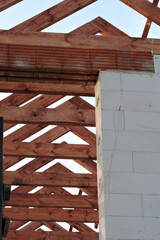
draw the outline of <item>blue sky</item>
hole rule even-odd
[[[133,37],[141,37],[146,20],[143,16],[130,8],[123,3],[118,0],[98,0],[98,1],[85,8],[74,14],[55,24],[44,30],[44,31],[49,32],[56,32],[67,33],[72,30],[89,21],[90,21],[98,16],[102,17],[114,25],[128,34]],[[0,13],[0,29],[8,29],[20,23],[54,5],[62,1],[60,0],[23,0],[23,1],[12,7]],[[149,38],[160,38],[160,27],[153,23],[149,34]]]

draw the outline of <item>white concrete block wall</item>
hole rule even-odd
[[[160,240],[160,57],[155,55],[155,73],[132,72],[118,71],[108,71],[100,72],[99,78],[96,85],[96,111],[97,133],[98,178],[99,213],[100,221],[100,240]]]

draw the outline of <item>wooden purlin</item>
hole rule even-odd
[[[92,174],[72,174],[60,172],[58,173],[43,173],[43,175],[40,173],[22,173],[10,171],[6,171],[8,172],[4,172],[4,182],[8,182],[13,185],[32,186],[38,186],[57,187],[85,187],[83,188],[91,187],[96,188],[97,186],[96,176]]]
[[[16,193],[12,193],[11,196],[9,203],[5,202],[4,201],[4,205],[9,205],[16,207],[41,207],[60,208],[80,208],[97,209],[98,207],[98,202],[96,198],[95,197],[81,196],[77,195],[69,196],[63,196],[56,194],[48,196],[47,196],[44,194],[30,194]]]
[[[98,211],[85,209],[86,210],[68,210],[53,208],[40,208],[42,209],[36,208],[31,209],[25,208],[19,208],[13,207],[15,208],[4,208],[4,213],[6,216],[10,216],[11,219],[15,221],[24,221],[28,220],[33,221],[45,221],[54,222],[52,221],[59,222],[87,222],[85,223],[92,222],[98,222]]]
[[[7,54],[8,46],[9,44],[13,52],[15,45],[15,50],[19,48],[19,54],[23,48],[24,53],[26,52],[25,45],[32,50],[32,47],[36,47],[36,51],[40,46],[43,54],[43,47],[47,50],[51,47],[55,48],[55,53],[62,48],[66,50],[61,53],[65,53],[65,51],[72,49],[73,52],[77,50],[77,54],[82,52],[86,50],[94,50],[100,54],[99,50],[103,51],[106,50],[126,51],[146,53],[147,52],[153,51],[155,54],[159,52],[160,39],[145,39],[137,38],[122,36],[95,36],[89,35],[91,36],[81,35],[72,34],[52,33],[41,32],[31,33],[14,33],[6,31],[2,31],[4,32],[0,32],[1,52],[2,50],[4,54]],[[32,63],[35,59],[30,57],[29,59]],[[22,64],[21,68],[25,69],[26,66]],[[32,52],[32,53],[34,57],[34,52]]]
[[[91,4],[98,0],[64,0],[58,4],[33,17],[30,19],[10,29],[9,31],[16,32],[33,32],[40,31],[44,29],[70,15]]]
[[[1,0],[0,3],[0,12],[18,3],[24,0]]]
[[[124,3],[138,12],[150,20],[159,25],[160,25],[160,10],[156,5],[152,3],[147,0],[119,0]]]
[[[62,95],[62,94],[69,95],[74,95],[89,96],[93,96],[95,95],[94,86],[88,85],[63,84],[59,84],[59,83],[53,85],[51,84],[39,83],[13,82],[12,83],[12,79],[9,77],[4,77],[0,79],[4,81],[6,82],[3,82],[0,81],[0,88],[1,92],[13,92],[13,88],[14,89],[14,93],[24,93],[37,94]],[[5,81],[10,81],[8,82]]]
[[[20,123],[43,124],[62,125],[70,125],[95,126],[95,114],[94,110],[86,110],[80,109],[76,110],[72,109],[63,109],[63,111],[55,109],[51,109],[35,108],[36,107],[28,108],[10,107],[6,107],[0,106],[0,111],[1,113],[4,117],[4,121],[7,123],[15,123],[13,124]]]
[[[100,33],[104,36],[129,36],[111,24],[104,19],[100,17],[98,17],[94,19],[93,20],[70,32],[69,34],[77,34],[94,35],[98,33]]]

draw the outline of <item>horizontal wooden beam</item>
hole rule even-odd
[[[42,123],[56,125],[71,125],[90,126],[95,126],[95,111],[90,109],[85,110],[83,109],[52,109],[34,108],[30,108],[24,107],[26,108],[0,106],[0,110],[1,116],[5,117],[4,118],[4,122],[7,123],[24,123],[37,124]]]
[[[46,221],[53,222],[51,221],[62,222],[98,222],[98,211],[94,210],[67,210],[51,208],[40,208],[42,209],[36,208],[31,209],[25,208],[19,208],[13,207],[15,208],[4,208],[4,216],[10,216],[11,220],[16,221],[26,221],[24,220],[31,221]]]
[[[33,32],[40,31],[61,20],[70,15],[96,1],[98,0],[64,0],[58,4],[44,11],[28,20],[10,29],[10,31],[17,32]]]
[[[89,49],[100,49],[134,51],[149,51],[160,52],[159,48],[160,44],[160,39],[147,39],[135,38],[131,38],[120,36],[103,36],[105,37],[97,36],[93,36],[77,35],[57,33],[43,33],[45,32],[37,33],[13,33],[6,31],[2,31],[4,32],[0,32],[0,40],[1,44],[13,44],[24,45],[37,46],[46,46],[70,48]]]
[[[37,71],[33,70],[28,72],[18,69],[18,71],[13,70],[9,69],[4,71],[5,70],[0,69],[0,81],[3,81],[8,82],[6,81],[13,82],[22,82],[41,83],[48,83],[55,84],[59,83],[59,80],[61,80],[61,84],[73,84],[73,82],[77,84],[88,85],[94,85],[98,75],[98,73],[94,74],[90,74],[74,73],[64,73],[55,71],[55,72]]]
[[[0,12],[18,3],[24,0],[1,0],[0,3]]]
[[[9,233],[7,237],[7,240],[26,240],[30,239],[35,240],[69,240],[67,239],[74,240],[99,240],[99,234],[94,232],[79,232],[77,233],[73,232],[55,231],[51,232],[41,231],[30,231],[26,233],[27,232],[17,231],[9,231]]]
[[[160,9],[155,5],[147,0],[119,0],[124,3],[138,12],[147,18],[159,25],[160,25]]]
[[[98,208],[98,202],[96,198],[92,197],[75,195],[70,196],[64,195],[65,196],[54,194],[55,195],[35,194],[31,194],[15,193],[11,193],[10,201],[4,202],[5,207],[6,206],[23,207],[41,207],[60,208],[89,208],[93,209]]]
[[[96,150],[95,146],[84,145],[74,144],[66,144],[60,143],[62,144],[39,143],[41,142],[36,143],[18,142],[4,142],[4,156],[14,156],[35,157],[51,157],[55,158],[74,159],[96,159]]]
[[[93,96],[95,95],[94,86],[90,85],[66,84],[52,84],[38,83],[34,83],[14,82],[6,82],[2,81],[4,82],[0,82],[0,92],[10,92],[19,93],[38,94],[61,95],[74,95],[89,96]],[[6,77],[6,80],[9,81],[9,79],[10,78]]]
[[[97,182],[96,175],[88,174],[79,174],[60,172],[56,172],[52,173],[47,172],[39,173],[35,172],[31,173],[30,172],[26,173],[20,173],[16,171],[15,172],[11,171],[8,171],[4,172],[4,182],[7,183],[14,185],[22,185],[39,186],[66,187],[93,187],[93,188],[97,186]]]

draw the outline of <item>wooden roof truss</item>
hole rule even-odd
[[[151,3],[147,0],[119,0],[148,18],[141,39],[134,39],[105,20],[99,17],[67,34],[37,33],[44,29],[85,7],[97,1],[95,0],[64,0],[58,4],[7,31],[0,31],[0,92],[13,93],[0,101],[0,108],[1,114],[4,118],[4,132],[12,130],[4,139],[4,182],[17,186],[11,193],[11,198],[9,202],[5,202],[4,215],[10,216],[12,220],[7,240],[29,239],[49,239],[98,240],[98,234],[95,230],[98,226],[98,217],[96,151],[96,135],[85,127],[95,127],[95,108],[80,96],[94,97],[94,86],[99,70],[105,70],[110,69],[146,71],[153,72],[152,50],[158,54],[160,44],[159,40],[146,40],[152,21],[160,26],[160,10],[157,6],[159,1],[155,0]],[[55,159],[71,159],[88,170],[91,174],[80,174],[72,171],[59,162],[54,164]],[[87,144],[69,144],[65,142],[55,143],[53,142],[70,132],[84,140]],[[0,5],[0,12],[6,9],[23,0],[1,0]],[[67,96],[73,96],[69,99],[56,107],[50,108],[48,107]],[[30,137],[51,125],[56,125],[31,140],[26,141]],[[16,168],[16,164],[27,158],[33,158],[30,162]],[[73,195],[65,188],[78,188],[78,194]],[[52,162],[52,166],[42,172],[38,170]],[[69,224],[69,230],[58,224],[62,222]],[[20,128],[14,131],[16,124],[25,124]],[[85,224],[91,222],[95,224],[93,229]],[[51,231],[46,231],[40,227],[45,226]],[[32,191],[39,186],[36,192]],[[101,37],[95,35],[101,33]],[[74,228],[78,232],[73,232]]]

